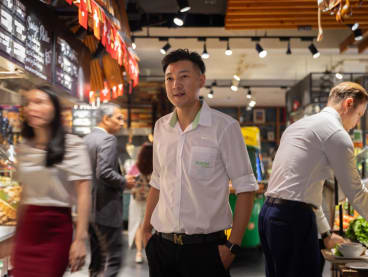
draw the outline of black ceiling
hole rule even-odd
[[[173,18],[177,15],[179,7],[176,0],[129,0],[127,3],[127,11],[129,20],[129,24],[132,32],[141,30],[144,27],[176,27],[172,22]],[[186,15],[184,27],[223,27],[226,10],[226,0],[193,0],[189,2],[191,9]]]

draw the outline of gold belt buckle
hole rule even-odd
[[[183,245],[182,235],[174,234],[174,243],[179,245]]]

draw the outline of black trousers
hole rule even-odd
[[[108,227],[103,225],[95,224],[90,224],[89,227],[90,244],[91,252],[91,260],[89,268],[90,276],[99,276],[98,273],[104,272],[103,277],[114,277],[118,275],[121,266],[122,260],[122,229],[120,228]]]
[[[266,277],[321,277],[321,256],[317,233],[317,229],[315,215],[312,209],[300,206],[272,204],[266,202],[262,208],[259,218],[259,231],[262,245],[266,260]]]
[[[146,251],[149,267],[150,277],[201,277],[205,276],[218,277],[230,277],[229,271],[225,269],[220,258],[218,250],[218,245],[225,242],[220,240],[218,243],[181,245],[177,245],[170,241],[162,238],[155,234],[154,234],[149,241],[146,247]]]

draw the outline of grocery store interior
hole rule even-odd
[[[124,127],[118,134],[118,157],[123,173],[135,163],[140,146],[151,141],[155,122],[161,117],[173,111],[173,107],[166,96],[161,61],[165,54],[181,47],[200,53],[206,65],[206,82],[199,95],[211,107],[229,115],[239,121],[255,175],[260,187],[256,194],[252,215],[242,242],[242,253],[236,259],[230,271],[232,276],[265,276],[264,265],[265,261],[258,233],[258,216],[265,199],[264,195],[275,155],[282,135],[287,126],[301,118],[317,113],[325,106],[331,88],[343,81],[354,81],[368,89],[368,0],[337,1],[334,7],[322,7],[321,2],[335,2],[310,0],[154,0],[0,0],[0,245],[8,246],[15,232],[16,210],[22,189],[16,178],[16,147],[22,140],[21,133],[24,94],[30,87],[47,84],[53,88],[63,103],[63,123],[68,132],[84,137],[96,126],[96,110],[101,103],[110,102],[120,105],[124,118]],[[128,231],[130,191],[125,189],[123,196],[123,227],[124,255],[120,276],[149,276],[147,261],[135,263],[135,250],[128,247]],[[328,215],[332,229],[341,234],[352,228],[359,215],[344,198],[338,196],[339,190],[332,186],[335,197],[331,200],[333,211]],[[367,140],[367,117],[365,114],[358,125],[351,133],[357,159],[357,165],[362,178],[366,178]],[[364,276],[357,271],[348,269],[331,253],[327,253],[323,276]],[[0,251],[0,276],[10,276],[11,266],[9,255]],[[229,204],[233,210],[237,198],[229,184]],[[81,271],[64,276],[89,276],[86,264]],[[336,17],[340,11],[344,11],[341,19]],[[320,12],[321,24],[317,21]]]

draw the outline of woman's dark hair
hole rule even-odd
[[[191,52],[190,53],[188,49],[178,49],[176,50],[171,52],[164,57],[161,63],[162,63],[163,71],[165,73],[168,66],[173,63],[183,60],[186,60],[190,61],[200,70],[201,74],[204,74],[206,69],[203,61],[200,55],[196,52]]]
[[[152,173],[153,169],[153,148],[152,144],[148,143],[144,143],[146,144],[143,144],[139,152],[137,160],[137,167],[141,174],[146,175],[148,175]]]
[[[49,86],[40,86],[33,89],[39,90],[47,94],[53,105],[54,109],[54,117],[50,123],[49,127],[51,128],[51,137],[49,142],[47,146],[46,163],[46,167],[50,167],[58,163],[62,162],[65,154],[65,131],[62,123],[61,106],[60,102],[58,98]],[[34,138],[35,134],[33,128],[29,126],[26,120],[23,122],[23,126],[21,134],[24,138],[30,139]]]

